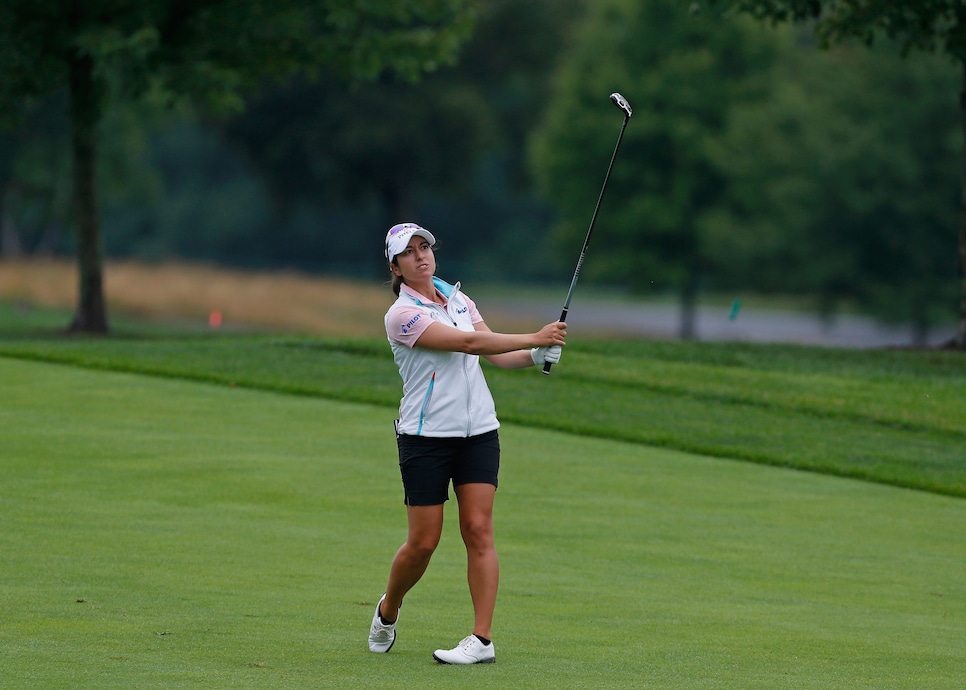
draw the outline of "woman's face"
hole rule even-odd
[[[406,282],[418,282],[431,278],[435,273],[436,267],[435,256],[429,241],[422,237],[414,235],[405,250],[396,256],[396,263],[392,268],[395,273],[402,276]]]

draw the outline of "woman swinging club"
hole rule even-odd
[[[385,315],[385,327],[404,386],[396,428],[397,444],[408,522],[408,536],[392,561],[387,586],[373,614],[368,642],[371,652],[388,652],[394,645],[399,612],[406,594],[421,579],[440,540],[450,481],[458,500],[460,532],[466,548],[468,581],[474,612],[474,630],[453,649],[434,651],[435,661],[446,664],[492,663],[496,659],[491,629],[498,588],[499,565],[494,543],[492,513],[498,481],[500,450],[494,404],[479,363],[480,355],[499,368],[513,369],[559,362],[567,325],[556,321],[531,334],[503,334],[490,331],[471,299],[455,287],[435,277],[434,235],[417,224],[407,223],[392,226],[386,237],[385,254],[392,276],[392,288],[398,298]]]

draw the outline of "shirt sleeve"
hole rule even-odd
[[[405,345],[411,348],[415,346],[417,340],[433,321],[431,317],[416,306],[402,306],[391,311],[386,319],[387,336],[393,342]]]
[[[471,319],[471,323],[475,324],[484,321],[484,320],[477,307],[474,301],[464,293],[461,293],[468,306]]]

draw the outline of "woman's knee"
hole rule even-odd
[[[435,551],[441,539],[441,529],[437,529],[433,527],[426,529],[411,529],[407,539],[406,546],[413,557],[424,559],[430,558]]]
[[[461,521],[461,533],[465,544],[468,549],[485,550],[493,547],[494,540],[492,519],[487,516],[471,516]]]
[[[424,558],[428,558],[433,554],[441,539],[443,518],[442,506],[410,508],[409,517],[409,528],[406,546],[413,555]]]
[[[439,543],[439,536],[433,537],[429,535],[427,536],[411,538],[407,541],[407,546],[414,557],[424,559],[428,559],[433,555]]]

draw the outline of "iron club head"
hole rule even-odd
[[[619,93],[615,92],[610,95],[610,98],[613,103],[623,111],[628,119],[632,114],[632,108],[626,99]]]

